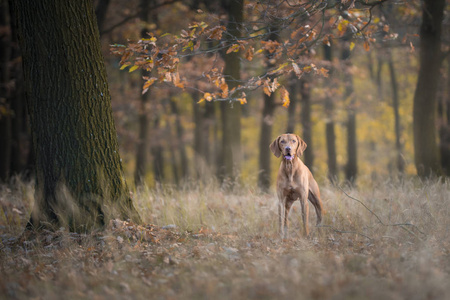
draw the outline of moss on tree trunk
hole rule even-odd
[[[102,227],[111,218],[130,218],[135,221],[140,221],[139,216],[132,203],[122,169],[112,111],[105,68],[100,46],[99,35],[91,0],[49,0],[37,1],[15,0],[13,8],[17,19],[20,45],[23,52],[24,72],[36,163],[36,198],[29,224],[32,228],[68,226],[72,231],[86,231]]]

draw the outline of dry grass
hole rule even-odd
[[[264,195],[250,188],[243,188],[232,194],[223,191],[214,184],[192,186],[177,190],[166,187],[155,190],[144,189],[136,193],[136,203],[145,221],[150,225],[142,226],[114,220],[104,232],[87,235],[68,233],[63,230],[32,237],[19,237],[29,211],[33,192],[31,185],[20,183],[0,190],[0,298],[17,299],[31,298],[36,299],[86,298],[93,299],[275,299],[450,299],[450,181],[434,181],[426,182],[389,180],[354,189],[322,186],[324,205],[327,211],[322,228],[312,228],[312,238],[301,237],[299,205],[295,205],[291,215],[291,239],[281,242],[276,231],[276,204],[274,195]],[[311,213],[310,223],[315,224],[315,217]]]

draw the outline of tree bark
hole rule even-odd
[[[222,124],[222,145],[220,163],[218,170],[219,172],[219,178],[222,182],[227,181],[233,184],[240,172],[240,168],[242,159],[241,142],[241,126],[240,122],[241,114],[241,105],[238,103],[230,103],[223,100],[220,104]],[[222,4],[227,11],[229,18],[227,29],[229,35],[228,40],[230,43],[236,38],[240,36],[239,26],[242,24],[244,7],[243,0],[237,0],[229,1],[223,0]],[[239,85],[240,75],[240,65],[239,54],[235,52],[227,54],[223,53],[225,63],[224,72],[225,78],[230,90]]]
[[[271,162],[270,164],[271,153],[269,150],[269,146],[273,138],[272,135],[274,112],[276,107],[275,104],[275,93],[272,93],[269,97],[264,93],[264,105],[261,120],[261,127],[259,143],[259,164],[258,185],[264,192],[268,192],[270,188],[271,180]]]
[[[169,157],[170,164],[172,171],[172,176],[173,182],[175,186],[179,186],[180,181],[179,170],[179,164],[176,153],[177,145],[176,138],[173,136],[171,123],[167,119],[164,137],[167,139],[168,145],[166,145],[166,149],[168,150],[164,151],[169,153]]]
[[[161,144],[161,138],[160,133],[161,129],[160,124],[160,118],[162,118],[158,115],[155,116],[153,129],[155,133],[155,138],[152,139],[155,143],[152,145],[151,150],[153,157],[153,169],[154,179],[157,184],[163,183],[164,177],[164,163],[163,148]]]
[[[261,119],[259,146],[259,162],[258,185],[262,191],[267,192],[269,191],[271,182],[271,162],[270,164],[271,153],[268,148],[272,140],[272,133],[274,113],[276,107],[275,100],[275,93],[271,93],[271,95],[264,94],[264,104]],[[267,51],[266,54],[267,71],[271,70],[275,66],[271,61],[272,55]],[[277,28],[271,28],[270,30],[268,39],[274,41],[278,41],[278,35],[275,33]]]
[[[450,58],[447,58],[447,77],[443,76],[441,81],[440,98],[438,109],[438,114],[440,119],[439,126],[439,132],[440,142],[439,147],[441,158],[441,166],[443,171],[446,176],[450,176]],[[448,80],[445,84],[444,79]]]
[[[420,29],[420,55],[419,57],[420,65],[414,99],[413,117],[414,147],[415,163],[418,175],[421,177],[428,177],[433,174],[441,174],[436,137],[435,121],[436,107],[436,96],[439,79],[439,72],[442,61],[441,44],[442,23],[445,4],[445,0],[424,0],[422,3],[422,21]]]
[[[301,110],[301,121],[303,129],[303,134],[302,138],[308,146],[304,152],[304,161],[306,166],[312,171],[314,158],[313,149],[312,132],[311,109],[311,94],[310,83],[308,79],[303,76],[299,83],[300,87],[301,101],[302,105]]]
[[[348,39],[344,39],[343,44],[342,56],[342,60],[344,65],[344,83],[345,87],[344,96],[344,100],[349,103],[347,109],[347,125],[346,123],[347,131],[347,163],[345,172],[346,174],[346,178],[350,183],[354,183],[356,179],[357,173],[357,153],[356,130],[356,105],[354,97],[353,76],[351,72],[350,49],[350,42]]]
[[[8,3],[5,1],[0,1],[0,28],[4,28],[4,32],[0,36],[0,181],[8,181],[10,174],[12,139],[11,131],[12,129],[12,115],[13,113],[11,109],[11,88],[10,63],[12,48],[11,32],[10,27]]]
[[[377,53],[377,69],[376,82],[378,95],[379,99],[383,99],[383,88],[382,71],[384,63],[383,54],[381,53]],[[378,52],[383,52],[380,50],[378,50]]]
[[[205,163],[204,143],[206,138],[203,131],[204,125],[204,107],[197,103],[198,99],[200,99],[198,91],[192,94],[193,98],[193,122],[195,123],[194,136],[194,156],[195,162],[194,166],[195,170],[195,175],[197,179],[202,179],[202,176]]]
[[[148,101],[151,91],[140,95],[140,107],[138,121],[139,130],[136,157],[136,165],[134,177],[135,185],[137,187],[143,185],[145,182],[145,178],[147,169],[149,146],[149,116]],[[141,30],[141,37],[147,36],[146,24],[149,20],[149,14],[148,7],[150,2],[146,0],[141,0],[140,2],[141,16],[140,14],[141,21],[145,24]],[[100,10],[106,10],[109,0],[101,0],[96,11],[97,17]],[[142,69],[141,70],[141,76],[148,76],[148,72]],[[100,5],[106,5],[106,8],[99,8]],[[103,23],[103,21],[98,20],[98,24]],[[101,29],[99,25],[100,33]]]
[[[54,229],[63,226],[73,231],[87,231],[103,227],[112,218],[129,218],[138,222],[140,218],[132,203],[122,169],[113,117],[105,67],[100,46],[99,35],[94,13],[92,1],[45,0],[39,1],[16,0],[11,2],[17,19],[20,44],[23,56],[23,63],[36,164],[36,197],[28,228],[40,228],[44,227]]]
[[[334,111],[333,91],[334,85],[333,87],[331,75],[334,71],[331,66],[329,71],[330,75],[327,81],[329,90],[327,93],[325,100],[326,126],[326,142],[328,162],[328,178],[332,183],[337,182],[338,178],[337,162],[336,155],[336,146],[335,142],[336,138],[335,132]],[[324,54],[325,58],[331,65],[332,61],[332,46],[324,45]]]
[[[404,162],[402,153],[401,132],[400,121],[399,108],[399,104],[398,87],[397,80],[394,63],[392,58],[392,54],[389,50],[388,57],[388,64],[391,82],[392,94],[393,105],[395,128],[395,137],[396,157],[396,161],[398,172],[402,175],[404,172]]]
[[[188,160],[186,150],[186,146],[184,142],[184,132],[183,127],[181,123],[179,110],[175,99],[170,99],[171,112],[175,117],[176,141],[175,145],[175,149],[179,150],[180,157],[181,171],[181,179],[186,179],[188,176],[189,167],[188,166]]]
[[[137,187],[145,184],[145,177],[147,168],[149,147],[149,128],[148,105],[148,99],[150,91],[141,96],[140,108],[138,120],[139,132],[138,137],[139,139],[137,145],[136,160],[135,175],[134,173],[135,186]]]
[[[211,102],[206,102],[205,106],[203,128],[204,143],[203,141],[203,151],[206,162],[210,168],[210,170],[214,175],[214,168],[213,168],[215,160],[214,156],[217,152],[216,148],[218,143],[217,132],[217,127],[218,127],[215,115],[216,111],[215,108],[215,104]],[[210,141],[211,131],[213,131],[213,139],[214,140]],[[214,144],[214,147],[210,146]]]
[[[99,0],[97,6],[95,10],[96,17],[97,19],[97,23],[99,30],[100,35],[102,34],[104,27],[104,22],[106,18],[106,14],[109,6],[110,0]]]

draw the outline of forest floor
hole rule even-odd
[[[321,190],[326,214],[321,228],[315,227],[315,213],[310,211],[311,237],[302,237],[299,204],[295,204],[291,213],[290,238],[281,241],[277,233],[277,214],[275,192],[263,195],[254,189],[243,187],[232,193],[226,192],[212,183],[176,189],[168,187],[142,190],[134,194],[136,205],[147,225],[139,225],[120,220],[111,221],[105,231],[89,234],[68,233],[63,228],[57,232],[47,232],[31,238],[22,234],[30,209],[33,196],[33,185],[21,183],[0,187],[0,299],[7,299],[288,299],[450,299],[450,180],[422,182],[412,178],[404,181],[392,180],[370,184],[358,188],[322,186]]]

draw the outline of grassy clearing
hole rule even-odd
[[[84,235],[62,231],[27,238],[20,235],[30,210],[33,192],[31,185],[19,183],[11,187],[3,186],[0,191],[0,298],[15,299],[33,298],[38,299],[84,298],[99,299],[275,299],[284,298],[307,299],[450,299],[450,181],[427,182],[390,180],[354,189],[322,186],[322,195],[326,212],[322,228],[312,227],[310,239],[302,237],[299,204],[295,205],[291,214],[290,239],[282,242],[277,235],[275,195],[263,195],[251,188],[242,188],[236,193],[227,193],[214,184],[193,186],[177,189],[166,187],[153,190],[143,189],[135,193],[136,204],[147,225],[143,226],[117,220],[112,222],[104,232]],[[315,225],[315,216],[311,212],[310,223]]]

